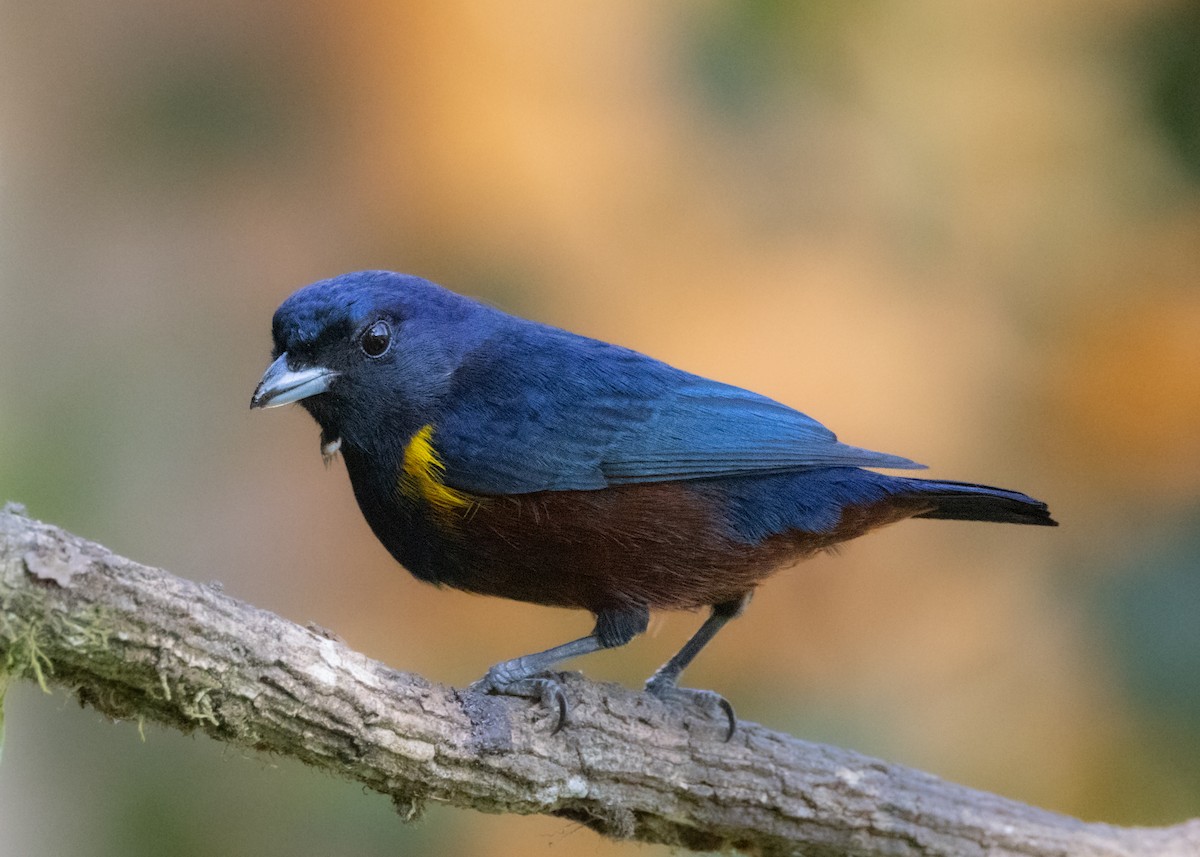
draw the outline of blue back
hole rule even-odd
[[[681,371],[635,351],[509,316],[506,324],[466,358],[456,371],[447,407],[435,425],[435,442],[446,466],[446,484],[489,495],[547,490],[584,490],[624,484],[781,472],[828,466],[918,468],[907,459],[840,444],[833,433],[811,418],[767,397]]]

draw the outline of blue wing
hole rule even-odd
[[[813,419],[764,396],[684,372],[636,352],[523,320],[501,332],[456,369],[450,404],[434,426],[434,444],[445,465],[446,484],[462,490],[487,494],[507,494],[549,490],[587,490],[622,484],[781,472],[813,467],[842,466],[906,469],[922,467],[907,459],[841,444],[832,432]]]

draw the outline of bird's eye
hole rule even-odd
[[[360,346],[365,354],[369,357],[376,358],[384,354],[390,345],[391,333],[389,325],[385,321],[381,320],[376,322],[363,333],[360,340]]]

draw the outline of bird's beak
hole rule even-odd
[[[284,353],[270,365],[264,374],[254,393],[250,404],[250,408],[267,408],[280,406],[298,401],[327,391],[333,379],[337,377],[337,372],[321,366],[309,367],[293,371],[287,365],[288,354]]]

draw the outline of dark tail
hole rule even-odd
[[[1019,492],[981,485],[960,482],[911,479],[904,479],[913,486],[913,493],[933,502],[935,506],[932,510],[915,516],[919,518],[945,519],[1011,523],[1045,526],[1057,526],[1057,522],[1051,517],[1046,504]]]

